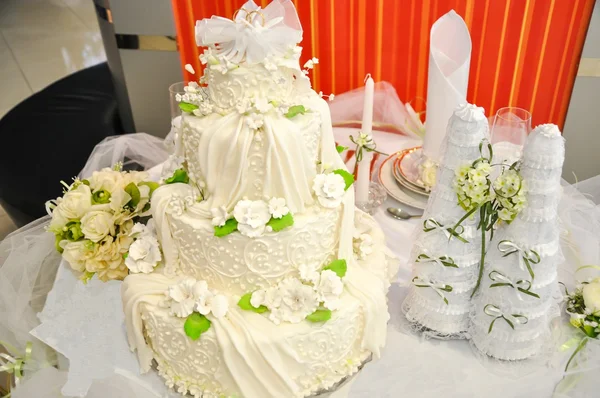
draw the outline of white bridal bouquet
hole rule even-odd
[[[123,171],[118,163],[113,169],[107,168],[94,172],[89,179],[75,179],[71,185],[62,182],[65,187],[63,196],[46,203],[47,212],[53,217],[48,230],[56,235],[56,248],[73,269],[82,273],[81,279],[87,281],[95,275],[102,281],[117,279],[121,280],[128,274],[132,261],[126,264],[130,249],[135,239],[141,236],[144,244],[140,243],[135,251],[135,263],[139,263],[140,258],[144,257],[140,251],[151,254],[154,265],[161,259],[157,247],[145,247],[144,243],[156,241],[143,235],[140,225],[134,228],[135,223],[142,217],[149,215],[151,194],[160,185],[150,180],[147,172]],[[144,266],[140,272],[145,272],[150,267]]]

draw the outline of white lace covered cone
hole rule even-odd
[[[560,179],[565,150],[564,141],[556,125],[540,125],[532,131],[525,144],[521,172],[527,187],[527,206],[510,225],[499,227],[487,253],[484,274],[480,289],[473,300],[469,334],[473,344],[483,354],[502,360],[518,360],[532,357],[540,353],[549,336],[551,319],[558,315],[558,298],[557,267],[563,260],[559,242],[559,230],[557,210],[561,194]],[[533,278],[527,266],[528,262],[533,272]]]
[[[481,240],[476,227],[479,222],[478,215],[463,221],[464,229],[460,235],[469,242],[465,243],[454,237],[449,238],[448,228],[452,228],[466,213],[458,204],[457,196],[453,188],[455,169],[481,157],[480,144],[483,139],[489,138],[488,123],[483,109],[470,104],[463,104],[456,109],[448,124],[446,137],[442,145],[442,157],[435,187],[432,192],[423,217],[424,223],[416,232],[415,241],[411,254],[412,276],[413,283],[402,307],[407,319],[428,336],[439,338],[463,338],[468,327],[470,307],[470,297],[476,284],[477,266],[480,260]]]

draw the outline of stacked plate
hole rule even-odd
[[[422,151],[422,147],[416,147],[397,152],[384,160],[379,171],[379,179],[389,195],[403,204],[422,210],[426,207],[429,194],[426,188],[420,181],[418,177],[418,163]]]

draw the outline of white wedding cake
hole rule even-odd
[[[383,233],[372,218],[354,207],[353,180],[337,152],[327,103],[312,90],[306,71],[299,68],[301,29],[292,0],[276,0],[263,10],[249,0],[231,20],[215,16],[196,23],[197,43],[207,47],[200,59],[206,66],[200,84],[190,83],[181,99],[182,124],[176,138],[176,152],[165,167],[169,180],[152,194],[152,214],[164,261],[153,273],[130,274],[124,281],[122,292],[130,347],[137,351],[142,372],[150,371],[154,361],[160,374],[177,392],[198,397],[304,397],[335,389],[336,384],[354,374],[370,357],[378,358],[386,340],[388,315],[386,294],[396,267],[387,250]]]

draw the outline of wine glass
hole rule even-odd
[[[531,130],[531,113],[524,109],[516,107],[505,107],[498,110],[495,116],[491,130],[491,143],[493,147],[495,158],[500,160],[504,163],[510,164],[517,160],[521,157],[523,146],[527,136]]]
[[[188,83],[184,81],[183,81],[172,84],[169,88],[171,119],[171,129],[165,140],[165,144],[167,148],[173,151],[177,154],[180,152],[179,137],[179,130],[181,126],[181,117],[182,111],[179,106],[179,101],[177,101],[177,96],[185,94],[184,88]]]

